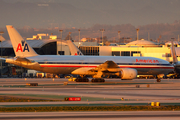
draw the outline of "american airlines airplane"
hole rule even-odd
[[[161,81],[159,77],[158,76],[161,74],[167,74],[170,72],[174,71],[174,66],[172,65],[167,61],[161,59],[150,57],[140,57],[118,56],[72,56],[50,55],[38,55],[28,44],[21,36],[17,31],[12,25],[6,25],[9,34],[16,57],[12,58],[7,58],[5,62],[30,69],[32,69],[48,73],[59,74],[72,74],[81,76],[76,79],[76,82],[85,82],[90,81],[84,76],[89,75],[93,77],[92,82],[104,82],[103,76],[108,75],[115,75],[119,76],[122,80],[130,80],[136,78],[137,75],[152,75],[157,76],[157,80],[159,82]]]
[[[175,49],[173,41],[174,39],[173,37],[171,40],[171,47],[172,45],[171,50],[171,54],[173,58],[173,62],[172,63],[174,67],[174,74],[175,76],[173,77],[178,78],[180,77],[180,61],[178,61]]]

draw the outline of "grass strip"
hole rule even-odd
[[[61,101],[59,100],[50,100],[38,99],[26,98],[14,97],[2,95],[0,95],[0,102],[48,102],[46,101],[50,102],[55,101]]]
[[[18,107],[4,108],[0,108],[0,112],[47,112],[64,111],[175,111],[180,110],[180,106],[160,106],[156,107],[150,106],[70,106],[72,107],[66,106],[62,106],[64,107]]]

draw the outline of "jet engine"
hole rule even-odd
[[[124,68],[120,71],[120,73],[121,71],[120,76],[122,80],[131,80],[137,77],[137,70],[135,69],[128,68]]]

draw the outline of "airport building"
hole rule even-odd
[[[170,62],[172,62],[171,47],[171,42],[168,42],[163,45],[158,44],[151,41],[145,40],[135,40],[137,41],[129,42],[129,43],[125,45],[121,45],[117,46],[118,45],[112,46],[100,46],[94,45],[96,44],[91,45],[87,42],[88,45],[83,45],[79,46],[79,48],[85,56],[86,55],[91,55],[108,56],[139,56],[150,57],[154,57],[166,60]],[[180,60],[180,46],[178,42],[176,40],[174,43],[177,58]],[[75,44],[78,46],[76,42]]]
[[[168,42],[163,45],[160,45],[155,43],[151,41],[145,40],[137,40],[132,42],[131,42],[125,45],[115,46],[99,46],[99,55],[102,56],[137,56],[150,57],[154,57],[166,60],[170,62],[172,62],[171,49],[171,42]],[[179,44],[178,42],[174,42],[174,44],[176,52],[176,56],[178,56],[178,60],[180,60],[180,49]]]

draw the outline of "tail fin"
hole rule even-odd
[[[67,40],[67,43],[69,47],[71,54],[72,55],[83,55],[83,54],[76,46],[71,40]]]
[[[6,25],[7,30],[9,34],[12,45],[15,53],[16,57],[30,57],[39,55],[34,51],[35,50],[28,45],[28,44],[22,37],[15,28],[11,25]]]
[[[173,38],[171,41],[171,47],[172,45],[171,52],[173,59],[173,64],[179,63],[178,62],[175,49],[174,47]]]

